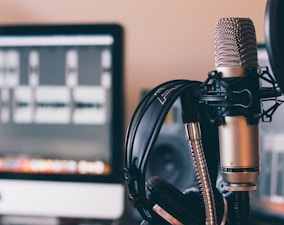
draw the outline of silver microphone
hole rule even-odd
[[[226,184],[225,189],[229,191],[251,191],[257,188],[256,184],[259,176],[259,124],[258,120],[260,112],[260,107],[258,67],[256,38],[254,26],[251,20],[247,18],[223,18],[218,21],[215,32],[215,64],[216,70],[220,77],[220,81],[216,83],[216,89],[225,92],[226,105],[218,107],[218,109],[222,115],[222,121],[219,126],[220,162],[223,179]]]

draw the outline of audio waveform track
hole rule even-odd
[[[108,100],[109,90],[111,82],[111,58],[110,49],[106,48],[89,50],[86,46],[82,54],[80,50],[69,46],[62,48],[54,48],[51,50],[56,52],[57,59],[51,59],[47,58],[45,49],[45,55],[42,55],[42,47],[36,47],[32,49],[19,48],[17,50],[10,48],[0,51],[0,102],[1,106],[0,115],[0,121],[3,123],[13,122],[23,124],[32,123],[55,124],[93,124],[101,125],[106,123],[108,114]],[[84,62],[91,57],[87,53],[93,52],[94,64],[100,65],[100,71],[87,71],[84,70]],[[51,78],[46,78],[45,71],[50,71],[49,76],[53,78],[51,83]],[[51,61],[53,62],[52,67],[46,65]],[[56,61],[60,61],[57,67]]]

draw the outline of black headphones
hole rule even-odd
[[[127,130],[125,141],[125,146],[126,154],[125,163],[126,167],[123,171],[124,182],[128,184],[129,193],[129,198],[135,207],[146,221],[152,224],[166,225],[171,224],[177,224],[196,225],[205,223],[205,214],[200,193],[197,187],[192,187],[183,192],[159,177],[152,177],[146,182],[145,178],[147,166],[156,140],[165,118],[172,105],[184,92],[199,90],[201,83],[196,81],[182,80],[174,80],[160,84],[149,92],[145,96],[137,107],[133,115]],[[213,184],[217,181],[218,168],[219,164],[218,159],[218,136],[217,127],[211,123],[205,111],[202,106],[198,106],[198,111],[201,128],[206,127],[202,135],[203,146],[206,151],[210,145],[210,151],[204,152],[208,166],[211,180]],[[215,203],[220,205],[222,209],[222,198],[217,189],[214,191]]]

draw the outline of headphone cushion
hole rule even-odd
[[[156,177],[151,177],[148,181],[146,186],[148,191],[148,195],[152,203],[152,206],[156,204],[158,205],[174,217],[185,224],[202,224],[204,217],[204,208],[201,202],[201,197],[199,191],[189,192],[186,194],[184,194],[172,185],[159,177],[155,176]]]

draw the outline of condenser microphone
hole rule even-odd
[[[214,89],[217,95],[223,95],[224,100],[216,109],[219,119],[219,136],[221,173],[226,184],[225,189],[229,191],[248,191],[255,190],[259,174],[259,116],[261,111],[260,106],[260,89],[258,69],[257,51],[256,38],[254,26],[251,20],[247,18],[222,18],[217,23],[215,33],[215,55],[216,79],[214,82]]]

